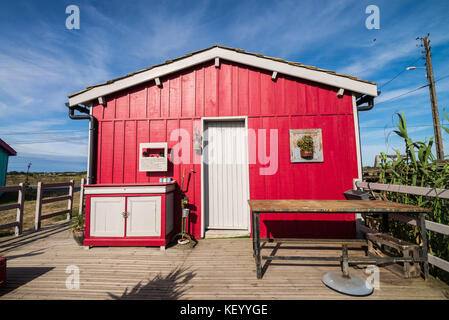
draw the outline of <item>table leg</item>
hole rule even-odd
[[[252,237],[253,255],[254,259],[256,256],[256,237],[255,239],[256,233],[255,229],[256,227],[256,223],[255,214],[252,210],[251,214],[252,213]]]
[[[255,252],[256,266],[257,278],[260,279],[262,278],[261,258],[260,255],[260,214],[256,212],[254,218],[255,232],[254,236],[255,244]]]
[[[428,252],[427,234],[426,230],[425,221],[425,213],[424,213],[420,215],[420,230],[422,238],[423,245],[422,252],[422,257],[426,259],[423,263],[423,265],[424,271],[423,269],[424,275],[424,279],[427,280],[429,276]]]
[[[341,266],[342,272],[344,277],[349,277],[349,264],[348,249],[347,245],[343,245],[342,248],[342,259]]]

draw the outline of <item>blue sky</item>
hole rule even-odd
[[[0,6],[0,137],[18,151],[18,156],[10,158],[9,170],[26,171],[27,162],[32,162],[31,171],[82,171],[86,169],[88,121],[71,121],[67,115],[67,95],[84,88],[214,44],[229,46],[356,76],[379,83],[382,93],[372,111],[360,113],[362,152],[364,165],[372,165],[376,154],[381,152],[394,153],[394,149],[403,147],[401,141],[391,133],[395,121],[394,112],[405,112],[411,135],[414,139],[424,140],[433,136],[433,130],[428,88],[421,89],[397,99],[391,99],[427,83],[424,69],[406,71],[384,87],[382,85],[409,66],[425,66],[416,37],[430,33],[435,79],[444,78],[436,84],[441,121],[443,108],[449,111],[449,76],[449,59],[449,1],[324,1],[320,0],[308,1],[100,1],[2,1]],[[74,4],[80,8],[80,30],[68,30],[65,25],[67,6]],[[380,10],[380,30],[367,30],[365,7],[376,4]],[[449,153],[449,134],[443,133],[445,152]]]

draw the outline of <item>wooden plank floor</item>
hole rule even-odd
[[[0,299],[209,299],[355,299],[333,291],[322,284],[321,278],[324,273],[340,269],[337,263],[326,264],[311,262],[273,261],[266,269],[263,279],[257,281],[252,253],[252,244],[250,239],[218,239],[200,240],[196,248],[172,247],[163,252],[156,248],[134,247],[99,247],[86,250],[75,243],[64,222],[46,227],[41,231],[16,238],[0,238],[0,254],[8,258],[8,285],[0,290]],[[449,287],[433,278],[426,282],[421,279],[403,279],[380,267],[380,287],[370,296],[358,299],[449,299]],[[290,249],[280,249],[277,254],[327,255],[332,254],[339,255],[339,249],[319,250],[301,245],[300,249],[289,244]],[[66,280],[72,274],[66,273],[66,268],[73,265],[79,268],[80,288],[69,290],[66,286]],[[351,268],[351,273],[367,278],[363,268]],[[268,255],[272,252],[273,244],[269,244],[270,248],[263,249],[262,254]],[[363,255],[363,251],[350,250],[350,255]]]

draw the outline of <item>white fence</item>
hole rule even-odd
[[[36,207],[35,214],[35,229],[36,231],[40,229],[42,220],[50,218],[64,214],[67,214],[67,220],[70,220],[73,206],[74,181],[70,179],[70,182],[45,184],[41,182],[38,182],[37,189]],[[67,209],[42,215],[42,208],[44,204],[52,203],[67,200],[68,202]],[[63,187],[68,187],[68,194],[66,195],[50,198],[43,199],[43,194],[46,189],[60,188]]]
[[[4,186],[0,187],[0,192],[18,192],[18,199],[17,203],[13,204],[6,205],[0,206],[0,212],[13,209],[17,209],[16,221],[11,223],[0,225],[0,229],[15,228],[15,236],[22,234],[23,228],[24,201],[24,196],[25,192],[23,182],[18,185],[10,186]]]

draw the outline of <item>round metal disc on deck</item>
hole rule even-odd
[[[360,277],[350,274],[349,273],[349,277],[345,277],[341,271],[335,271],[326,273],[323,277],[322,281],[325,285],[334,290],[344,294],[356,296],[366,296],[371,294],[374,290],[371,284],[366,280]]]

